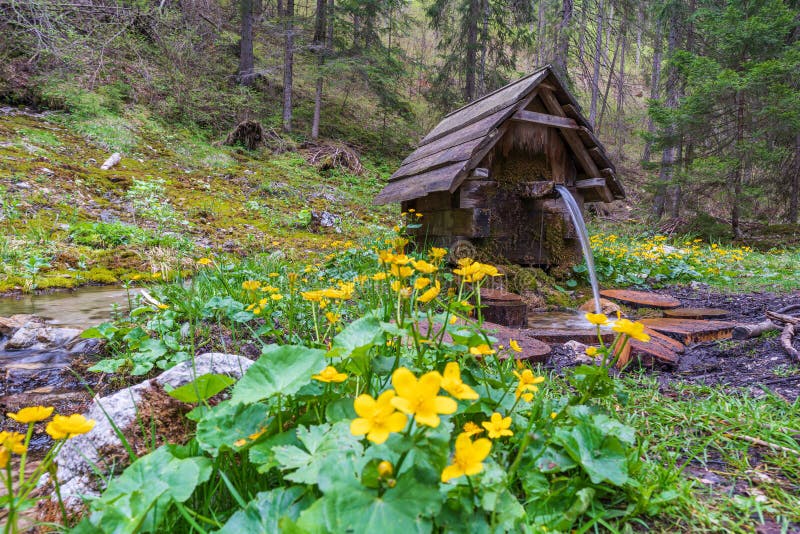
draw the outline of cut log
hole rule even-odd
[[[656,360],[662,363],[673,365],[677,364],[679,360],[679,355],[669,347],[651,336],[651,341],[647,343],[635,340],[630,340],[629,345],[631,348],[631,356],[639,358],[642,364],[650,367]]]
[[[481,291],[481,303],[482,307],[481,314],[485,320],[497,324],[513,328],[521,328],[527,325],[527,306],[524,300],[518,295],[504,291],[487,289]]]
[[[712,308],[676,308],[674,309],[669,309],[664,311],[664,316],[667,317],[689,319],[720,319],[725,318],[730,314],[727,310]]]
[[[735,327],[732,333],[732,338],[736,340],[743,340],[758,337],[767,332],[774,331],[780,329],[770,320],[768,319],[759,323],[751,324],[740,324]]]
[[[779,313],[770,311],[766,311],[766,316],[774,322],[783,324],[800,325],[800,318],[789,315]]]
[[[611,346],[612,353],[618,356],[616,367],[623,370],[629,363],[631,355],[631,343],[627,342],[621,347],[622,343],[625,341],[623,337],[619,337]]]
[[[114,152],[102,165],[100,170],[108,170],[112,168],[118,164],[121,160],[121,153]]]
[[[623,302],[638,307],[661,308],[677,308],[681,304],[679,300],[673,297],[649,292],[629,290],[607,289],[609,290],[601,290],[600,294],[605,297]]]
[[[682,354],[685,350],[685,345],[679,341],[650,328],[645,327],[644,332],[651,336],[651,343],[657,343],[664,346],[676,354]],[[636,342],[640,344],[644,342]]]
[[[683,343],[687,345],[694,343],[727,339],[731,338],[733,329],[736,325],[729,322],[706,320],[698,320],[667,318],[649,318],[639,321],[644,325],[661,333],[680,340]]]

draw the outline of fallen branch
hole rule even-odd
[[[782,313],[767,311],[766,314],[767,317],[775,322],[785,324],[800,325],[800,318],[791,315],[787,315]]]
[[[722,435],[729,439],[740,439],[759,446],[763,446],[798,456],[800,456],[800,451],[781,445],[765,441],[759,438],[743,435],[734,435],[726,433]]]
[[[732,338],[736,340],[743,340],[758,337],[763,334],[770,331],[779,330],[778,326],[774,324],[771,320],[768,319],[759,323],[751,324],[741,324],[735,327],[732,332]]]
[[[796,333],[796,324],[786,324],[780,337],[781,344],[785,352],[797,361],[800,361],[800,352],[794,348],[792,342],[793,338]]]
[[[108,170],[118,164],[121,160],[121,153],[114,152],[102,165],[100,170]]]

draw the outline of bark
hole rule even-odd
[[[311,132],[311,139],[316,140],[319,136],[319,132],[323,86],[323,81],[322,69],[325,61],[326,45],[326,23],[327,19],[326,6],[326,0],[317,0],[316,5],[316,10],[315,29],[313,41],[313,45],[316,56],[318,73],[317,74],[315,92],[314,107]]]
[[[283,130],[286,132],[292,132],[292,102],[293,80],[293,73],[294,59],[293,55],[294,39],[294,27],[293,23],[294,15],[294,0],[286,0],[284,18],[285,41],[284,54],[283,99]]]
[[[561,5],[560,20],[557,36],[557,44],[554,59],[554,66],[556,73],[564,79],[566,79],[568,62],[569,40],[570,33],[569,30],[574,8],[573,0],[563,0]]]
[[[537,60],[538,66],[542,66],[545,62],[545,49],[544,51],[546,40],[545,36],[546,20],[546,0],[539,0],[538,4],[537,27],[537,42],[538,40]]]
[[[480,50],[480,64],[478,88],[478,96],[481,96],[487,93],[486,80],[486,59],[489,35],[488,27],[490,11],[489,0],[482,0],[482,24]]]
[[[798,210],[800,203],[800,131],[796,136],[795,143],[794,166],[794,171],[791,184],[791,192],[789,210],[788,215],[789,223],[794,224],[798,223]]]
[[[586,27],[587,11],[587,2],[584,0],[581,5],[579,25],[579,63],[584,65],[585,55]]]
[[[478,46],[478,25],[480,6],[480,0],[470,0],[469,9],[467,16],[467,43],[466,56],[464,96],[467,102],[474,100],[476,96],[476,69]]]
[[[656,21],[656,32],[653,46],[654,50],[650,89],[650,100],[656,100],[659,98],[660,90],[661,67],[663,46],[662,41],[661,25]],[[642,157],[642,162],[647,163],[650,161],[652,145],[651,137],[655,134],[655,124],[651,116],[648,113],[647,126],[647,131],[649,135],[646,141]]]
[[[625,40],[627,31],[624,18],[620,30],[621,51],[620,64],[617,82],[616,139],[616,157],[617,161],[621,161],[623,157],[623,152],[625,136],[623,131],[624,121],[623,107],[624,103],[625,77],[625,58],[626,44]]]
[[[736,168],[731,174],[729,180],[729,191],[731,206],[731,228],[734,238],[741,238],[740,219],[740,210],[741,192],[743,177],[749,170],[749,157],[745,150],[744,143],[744,118],[745,104],[743,96],[741,92],[737,92],[736,97],[737,116],[736,121],[736,128],[737,150],[740,160]]]
[[[253,34],[252,32],[253,12],[253,0],[240,0],[241,22],[240,45],[240,57],[238,77],[240,84],[247,86],[252,85],[255,79],[254,66]]]
[[[597,116],[597,108],[599,93],[600,63],[603,52],[602,48],[603,44],[603,31],[604,5],[603,0],[597,0],[598,8],[594,57],[590,107],[589,122],[593,129],[594,128]]]
[[[670,124],[667,128],[665,133],[668,144],[663,148],[659,179],[654,199],[653,214],[655,220],[661,219],[665,213],[667,191],[674,179],[674,169],[676,161],[677,151],[673,138],[675,133],[674,125]],[[672,110],[676,109],[678,97],[677,74],[674,68],[669,68],[666,87],[667,95],[665,104],[668,109]],[[673,15],[670,20],[668,39],[668,56],[672,55],[677,47],[678,37],[676,17]]]
[[[641,64],[642,33],[645,21],[644,11],[645,7],[645,3],[640,3],[638,8],[637,15],[637,25],[636,46],[635,61],[636,71],[639,72]]]

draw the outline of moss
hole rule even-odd
[[[49,276],[37,278],[37,289],[64,288],[73,288],[79,286],[79,280],[71,276],[63,275],[58,275],[54,276]]]
[[[83,274],[84,278],[89,282],[105,284],[114,284],[119,282],[118,278],[114,274],[111,270],[103,267],[95,267]]]
[[[527,293],[536,293],[548,306],[563,308],[571,308],[576,306],[576,303],[570,295],[558,289],[555,280],[549,275],[542,270],[537,268],[528,268],[515,265],[503,265],[502,268],[506,273],[507,287],[509,291],[523,295]]]

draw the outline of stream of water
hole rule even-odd
[[[580,208],[569,190],[564,185],[556,185],[555,188],[564,200],[577,231],[582,250],[586,263],[594,300],[595,313],[600,314],[602,311],[600,303],[599,285],[594,264],[593,255],[586,226]]]
[[[8,317],[15,314],[30,314],[40,316],[53,326],[85,329],[111,319],[112,305],[127,306],[127,295],[126,290],[117,286],[90,286],[71,291],[61,291],[43,294],[28,294],[17,296],[0,298],[0,317]]]

